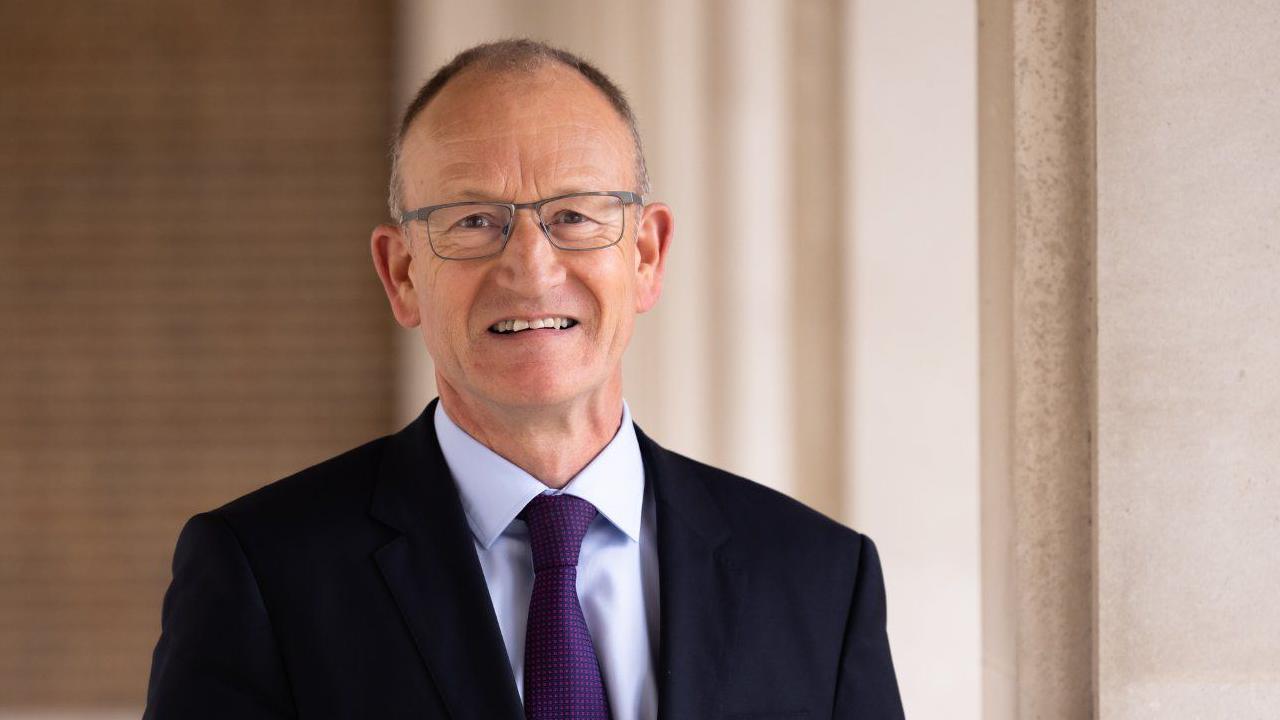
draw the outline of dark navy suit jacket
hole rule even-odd
[[[177,541],[171,584],[164,598],[161,635],[154,653],[145,718],[170,720],[288,718],[377,718],[521,720],[522,707],[462,507],[433,431],[434,403],[399,433],[375,440],[188,520]],[[665,450],[637,430],[646,476],[656,495],[660,621],[657,680],[662,720],[728,718],[903,718],[885,627],[885,593],[877,551],[867,538],[768,488]]]

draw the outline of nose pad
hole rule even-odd
[[[502,229],[504,242],[509,241],[513,230],[514,223],[514,219],[511,219]],[[540,221],[535,219],[535,223],[546,239],[550,240],[549,228]]]
[[[549,228],[542,221],[539,215],[530,208],[532,216],[531,221],[541,234],[541,239],[546,241],[554,246],[550,241],[550,237]],[[519,216],[519,209],[516,214],[511,217],[503,228],[504,245],[510,242],[513,233]]]

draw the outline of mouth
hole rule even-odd
[[[529,320],[523,319],[508,319],[499,321],[491,325],[488,329],[489,333],[501,335],[515,335],[532,330],[538,330],[542,329],[556,331],[562,331],[576,326],[578,322],[573,318],[553,316],[542,318],[537,318]]]

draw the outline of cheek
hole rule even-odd
[[[635,319],[635,307],[634,284],[616,276],[606,287],[602,288],[599,296],[602,318],[607,341],[616,349],[625,346],[631,335]]]
[[[625,247],[620,243],[606,253],[602,252],[598,262],[591,265],[585,274],[585,279],[601,306],[601,314],[610,320],[611,324],[619,325],[626,319],[629,327],[629,316],[634,315],[635,299],[635,254],[633,248]]]
[[[422,313],[423,331],[429,348],[433,353],[466,339],[466,324],[470,309],[471,290],[465,279],[454,276],[441,266],[430,266],[418,279],[417,290]]]
[[[634,326],[634,315],[628,306],[621,314],[617,325],[615,341],[619,353],[628,345]]]

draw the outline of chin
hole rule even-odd
[[[564,372],[563,368],[541,368],[531,371],[526,368],[519,372],[514,372],[484,383],[492,399],[501,404],[528,407],[556,405],[568,402],[582,394],[585,388],[579,377]]]

